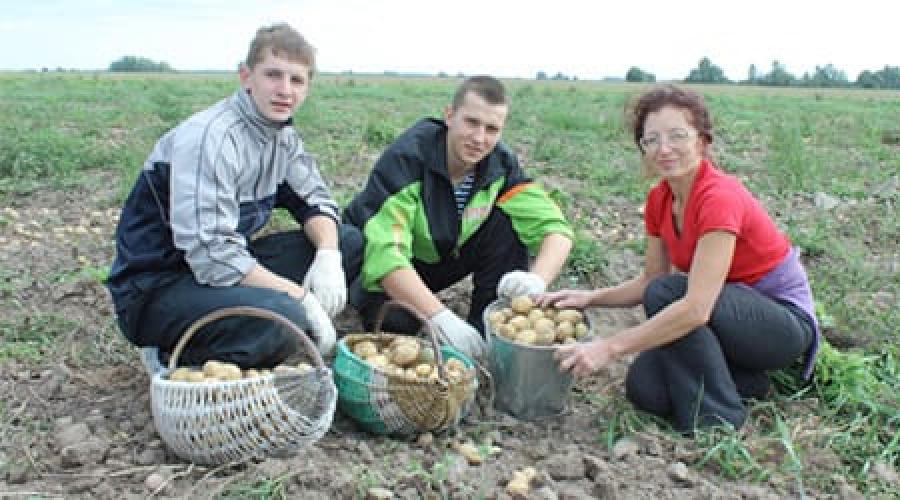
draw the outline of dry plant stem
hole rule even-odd
[[[224,470],[244,463],[244,461],[234,461],[217,466],[208,470],[185,495],[186,499],[193,497],[194,493],[203,482],[218,473]],[[224,485],[222,485],[210,493],[206,498],[211,498],[217,495],[224,489]],[[225,485],[229,484],[233,480],[228,480]]]
[[[154,497],[162,491],[168,484],[176,479],[189,475],[192,471],[194,467],[194,464],[190,464],[184,471],[178,472],[172,475],[168,478],[149,495],[150,498]]]

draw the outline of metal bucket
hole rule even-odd
[[[494,405],[496,409],[523,420],[533,420],[560,415],[566,411],[570,398],[570,390],[575,379],[569,374],[560,372],[554,354],[557,346],[531,346],[515,343],[495,332],[487,318],[490,313],[508,306],[505,302],[496,301],[485,309],[484,320],[489,346],[489,368],[494,382],[495,392]],[[589,319],[585,318],[591,335],[592,329]]]

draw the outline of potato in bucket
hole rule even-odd
[[[498,300],[488,306],[484,313],[484,322],[489,344],[489,366],[495,387],[494,405],[496,409],[525,420],[532,420],[558,415],[566,411],[571,387],[574,381],[570,374],[560,372],[553,356],[557,346],[581,341],[590,336],[592,330],[589,320],[582,312],[575,310],[558,310],[554,308],[537,308],[530,297],[520,296],[507,301]]]

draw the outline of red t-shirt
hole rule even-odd
[[[720,171],[710,161],[703,159],[699,167],[685,209],[681,234],[676,231],[673,214],[673,195],[668,183],[663,180],[650,191],[646,202],[644,215],[646,231],[649,235],[661,238],[671,261],[681,272],[689,272],[698,239],[707,232],[721,230],[734,234],[737,238],[733,257],[726,281],[753,284],[781,263],[790,250],[790,242],[787,236],[779,230],[765,210],[739,180]]]

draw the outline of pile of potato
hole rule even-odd
[[[394,375],[400,376],[410,380],[439,380],[439,373],[433,348],[422,345],[419,339],[414,337],[398,336],[380,345],[372,340],[359,340],[348,346],[355,355],[376,369]],[[444,370],[449,381],[461,380],[471,369],[466,367],[463,362],[455,358],[447,358],[444,363]]]
[[[274,370],[253,368],[241,370],[236,364],[213,360],[209,360],[199,369],[184,367],[177,368],[169,375],[168,379],[174,381],[182,381],[199,383],[237,380],[249,378],[255,378],[274,374],[302,374],[312,371],[313,367],[304,361],[294,365],[284,364],[277,365]]]
[[[491,329],[499,335],[519,344],[544,346],[575,343],[588,335],[589,330],[582,312],[572,309],[541,308],[536,306],[531,298],[527,296],[520,296],[512,299],[509,307],[489,313],[488,318]]]

